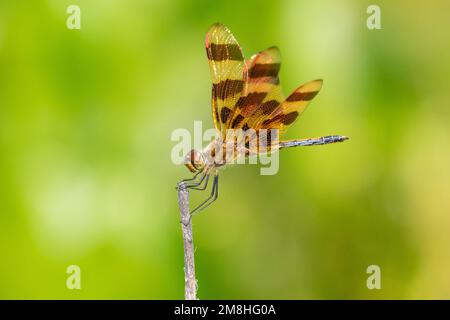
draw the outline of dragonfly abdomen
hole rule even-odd
[[[342,142],[348,139],[348,137],[339,135],[329,135],[331,136],[327,136],[316,138],[311,138],[296,140],[292,140],[280,141],[279,146],[280,144],[280,149],[283,148],[302,146],[322,145],[327,144],[339,142]]]

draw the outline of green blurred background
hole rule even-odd
[[[257,165],[238,166],[222,171],[219,201],[194,219],[197,273],[200,298],[313,298],[450,298],[450,125],[449,1],[432,1],[420,7],[408,1],[375,1],[381,8],[382,30],[367,30],[367,8],[374,1],[335,1],[263,0],[241,1],[182,0],[0,1],[0,298],[115,299],[183,299],[183,252],[175,182],[190,175],[184,167],[171,164],[170,151],[175,144],[169,138],[175,128],[193,129],[193,120],[203,120],[205,128],[212,127],[209,72],[204,49],[204,35],[211,24],[218,21],[228,25],[239,41],[246,56],[272,45],[279,45],[283,58],[281,81],[286,94],[304,82],[323,77],[325,86],[299,122],[287,133],[289,138],[343,133],[352,139],[346,143],[321,147],[285,150],[280,156],[280,172],[275,176],[261,176]],[[81,290],[66,289],[66,267],[72,264],[81,266]],[[381,290],[366,289],[366,267],[372,264],[381,266]],[[81,6],[81,30],[68,30],[66,9],[71,3]],[[193,206],[207,194],[196,194],[191,197]]]

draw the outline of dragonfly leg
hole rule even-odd
[[[191,211],[191,217],[195,214],[199,213],[199,212],[207,207],[215,201],[218,197],[218,175],[215,175],[214,177],[213,184],[210,196],[203,202]]]
[[[207,175],[207,170],[203,170],[196,173],[192,178],[188,179],[184,179],[179,182],[176,187],[176,189],[179,189],[180,185],[182,185],[183,184],[185,188],[191,188],[196,189],[204,180]],[[202,174],[201,177],[199,181],[196,181],[196,178],[201,174]],[[205,190],[203,189],[202,189],[200,190]]]
[[[201,179],[201,180],[198,184],[194,185],[187,185],[186,188],[189,188],[193,190],[198,190],[202,191],[206,189],[208,185],[210,175],[209,174],[205,174],[206,178],[204,184],[203,182],[203,186],[200,186],[204,178]]]
[[[198,186],[199,187],[202,184],[206,177],[206,184],[208,183],[209,175],[206,170],[204,170],[200,180],[199,181],[195,181],[190,183],[184,183],[185,187],[188,188],[196,190]],[[205,189],[201,189],[199,190],[203,190]]]
[[[177,189],[178,189],[180,184],[184,184],[188,182],[195,181],[195,179],[203,172],[201,171],[200,171],[196,173],[193,177],[188,179],[184,179],[178,182],[176,188]]]

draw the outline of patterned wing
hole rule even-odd
[[[280,83],[278,75],[280,68],[281,61],[279,51],[277,47],[271,47],[252,56],[246,63],[248,67],[248,83],[246,92],[240,98],[237,102],[232,119],[229,124],[229,128],[246,130],[255,126],[260,118],[271,114],[284,98],[281,92]]]
[[[258,129],[279,129],[281,133],[285,132],[287,128],[295,122],[305,110],[311,100],[317,95],[321,88],[323,81],[319,79],[306,83],[295,90],[278,106],[267,116],[260,119],[258,124],[254,127]]]
[[[279,148],[278,144],[280,137],[287,129],[303,112],[309,103],[321,89],[322,84],[322,80],[315,80],[299,87],[281,103],[274,103],[270,113],[268,112],[262,112],[264,104],[259,108],[260,116],[254,116],[251,120],[256,121],[250,128],[255,129],[255,133],[251,135],[246,141],[247,153],[252,154],[262,153]],[[278,136],[273,136],[270,129],[278,129]],[[268,129],[266,130],[259,130],[261,129]]]
[[[222,133],[224,137],[227,126],[228,127],[234,112],[235,105],[241,96],[241,92],[246,90],[248,72],[242,51],[237,41],[228,28],[221,24],[214,24],[209,30],[206,36],[205,43],[212,81],[212,108],[213,118],[216,129]]]

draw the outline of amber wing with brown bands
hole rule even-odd
[[[323,81],[319,79],[306,83],[295,90],[278,106],[274,109],[270,115],[262,118],[256,127],[259,129],[279,129],[281,133],[285,132],[289,126],[291,126],[300,116],[304,111],[312,99],[317,95],[321,88]]]
[[[212,81],[212,111],[215,128],[220,131],[224,138],[226,128],[230,126],[236,104],[241,96],[241,93],[246,91],[248,73],[243,54],[241,49],[237,41],[228,28],[221,24],[214,24],[209,30],[206,36],[205,43]]]
[[[248,84],[246,94],[240,97],[234,110],[233,118],[230,124],[230,128],[235,129],[255,128],[255,125],[262,116],[271,114],[284,98],[281,92],[278,74],[280,69],[281,61],[279,51],[277,47],[271,47],[252,56],[246,63],[248,67]]]

